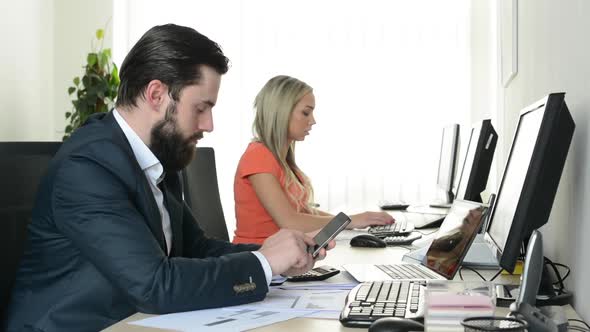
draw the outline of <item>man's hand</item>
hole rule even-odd
[[[308,247],[314,247],[316,243],[312,238],[318,231],[306,234],[299,231],[286,229],[281,229],[279,232],[266,239],[259,250],[265,257],[270,264],[273,275],[296,275],[304,273],[308,271],[312,268],[316,260],[320,260],[324,258],[326,254],[326,250],[322,248],[315,260],[308,251]],[[335,241],[331,241],[328,246],[328,249],[332,249],[335,245]]]

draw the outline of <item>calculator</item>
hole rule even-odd
[[[386,243],[388,246],[401,245],[411,244],[414,241],[422,237],[422,234],[418,232],[411,232],[413,233],[394,235],[396,236],[388,236],[383,238],[383,239]]]
[[[326,265],[314,268],[307,272],[303,274],[289,277],[287,280],[292,282],[307,281],[317,281],[324,280],[340,273],[340,270]]]

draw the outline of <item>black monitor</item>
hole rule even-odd
[[[564,99],[565,93],[554,93],[525,108],[521,112],[491,216],[490,225],[485,235],[485,239],[492,247],[500,266],[509,272],[513,272],[516,262],[520,255],[522,245],[527,242],[532,232],[546,223],[549,216],[573,135],[575,125]]]
[[[493,157],[495,150],[498,136],[491,123],[491,120],[487,119],[475,125],[471,128],[466,152],[456,192],[456,198],[459,199],[477,202],[482,202],[480,194],[486,187]]]
[[[454,198],[453,191],[452,192],[453,187],[458,150],[459,132],[459,124],[453,124],[445,127],[443,129],[437,177],[437,191],[443,195],[438,195],[436,204],[451,204]]]

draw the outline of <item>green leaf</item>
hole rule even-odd
[[[102,68],[107,65],[109,61],[109,58],[103,51],[100,55],[100,62],[99,67]]]
[[[110,84],[115,86],[115,88],[118,88],[120,81],[118,73],[118,70],[115,64],[113,67],[111,71],[111,80]]]
[[[70,133],[73,131],[73,127],[71,125],[67,125],[65,129],[65,132],[69,134]]]
[[[77,86],[78,86],[80,82],[80,78],[79,77],[75,77],[73,80],[73,83]]]
[[[87,59],[88,67],[92,68],[97,62],[98,58],[96,53],[89,53],[87,57]]]
[[[111,58],[112,54],[111,55],[111,50],[112,49],[108,48],[103,50],[103,54],[109,58]]]
[[[96,37],[99,41],[100,40],[104,37],[104,31],[103,29],[100,29],[96,30]]]
[[[89,92],[86,102],[86,103],[89,107],[90,108],[94,107],[97,102],[97,92],[95,91],[91,91],[93,92]]]
[[[105,104],[106,104],[109,109],[114,105],[114,100],[107,96],[104,99]]]
[[[70,95],[77,89],[74,87],[69,87],[68,90],[68,94]]]
[[[73,113],[69,112],[67,112],[66,111],[65,116],[67,120],[71,115]]]
[[[90,79],[86,74],[84,77],[83,75],[82,82],[85,87],[91,86],[90,85]]]
[[[88,107],[87,103],[80,102],[78,105],[78,108],[77,108],[80,113],[83,114],[87,113],[88,109]]]
[[[79,117],[79,113],[75,112],[77,113],[72,113],[72,115],[70,119],[70,123],[74,123],[78,118]]]

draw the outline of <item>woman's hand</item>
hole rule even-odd
[[[385,225],[394,223],[394,218],[386,212],[363,212],[365,213],[356,214],[351,216],[351,223],[347,227],[348,229],[359,228],[364,228],[369,226],[378,225]]]

